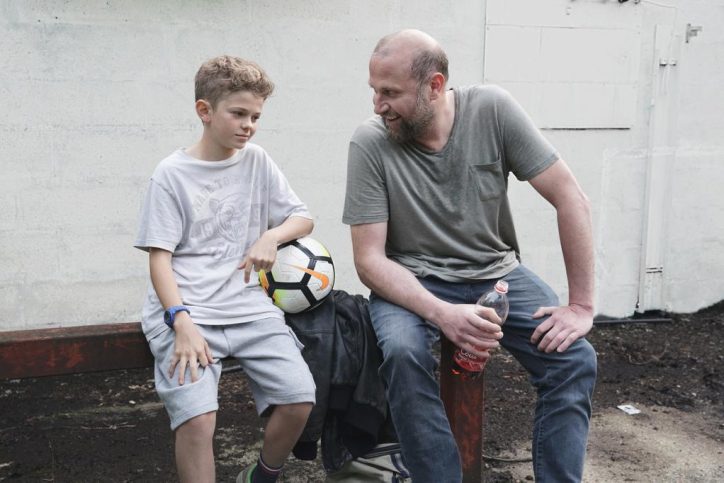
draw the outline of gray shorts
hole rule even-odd
[[[190,371],[187,367],[184,385],[178,384],[178,368],[172,377],[167,376],[174,350],[175,332],[167,328],[148,342],[155,359],[155,381],[156,389],[169,414],[172,430],[192,418],[218,409],[218,385],[222,370],[221,359],[232,357],[236,359],[248,376],[257,411],[261,414],[271,406],[305,402],[315,403],[315,384],[308,367],[301,354],[302,345],[292,331],[282,320],[270,318],[252,322],[223,326],[195,325],[209,345],[215,361],[204,368],[199,365],[198,372],[199,379],[192,383]]]

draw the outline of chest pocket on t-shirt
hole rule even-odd
[[[484,201],[498,198],[503,192],[505,187],[505,183],[500,163],[494,162],[495,163],[469,165],[469,169],[470,175],[477,188],[481,200]]]

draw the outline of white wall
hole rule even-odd
[[[724,196],[720,189],[724,175],[723,107],[724,53],[724,3],[720,0],[668,0],[629,2],[582,0],[488,0],[485,78],[511,89],[566,159],[593,203],[598,313],[614,316],[629,316],[636,310],[660,309],[677,312],[693,311],[724,299]],[[568,293],[553,212],[526,184],[512,182],[511,192],[524,261],[547,278],[565,301]],[[686,23],[703,26],[702,32],[685,43]],[[511,36],[529,42],[525,47],[502,41]],[[576,98],[575,92],[596,89],[596,95]],[[660,66],[660,59],[676,59],[676,65]],[[613,85],[623,92],[619,97],[610,95]],[[646,273],[657,266],[661,272]],[[569,42],[551,42],[562,37]]]
[[[447,48],[452,62],[452,81],[461,84],[478,82],[482,73],[483,5],[474,0],[422,1],[292,1],[147,2],[143,0],[110,2],[6,0],[0,3],[0,98],[4,107],[0,125],[0,299],[0,330],[66,326],[138,320],[146,285],[147,258],[132,247],[142,193],[156,163],[175,148],[194,142],[201,132],[193,111],[193,77],[202,60],[224,53],[250,58],[262,64],[278,86],[275,94],[267,103],[256,141],[271,153],[316,216],[315,236],[328,246],[337,264],[337,288],[365,294],[352,266],[348,228],[341,223],[348,139],[356,125],[372,113],[366,63],[379,36],[413,25],[429,32]]]
[[[480,82],[495,59],[508,71],[516,54],[527,67],[554,62],[565,68],[589,62],[558,77],[542,79],[536,69],[519,70],[533,86],[552,80],[565,85],[553,88],[566,111],[555,112],[513,85],[508,86],[544,125],[546,135],[560,149],[594,204],[599,314],[631,315],[641,294],[642,268],[653,252],[665,268],[660,282],[660,309],[690,312],[724,298],[724,197],[718,188],[724,184],[724,98],[720,90],[724,76],[724,0],[649,1],[539,0],[356,1],[241,1],[193,2],[6,0],[0,3],[0,94],[4,115],[0,121],[0,330],[66,326],[138,320],[146,282],[146,255],[132,248],[142,193],[155,164],[176,147],[193,143],[201,132],[193,111],[193,76],[201,61],[224,52],[253,59],[263,64],[278,86],[267,105],[256,140],[271,153],[316,216],[315,236],[330,248],[338,270],[337,288],[366,294],[353,270],[348,230],[341,222],[348,138],[358,123],[371,114],[371,97],[367,83],[367,59],[379,36],[412,26],[428,31],[444,45],[451,60],[451,85]],[[530,26],[580,21],[599,30],[581,33],[609,63],[631,67],[621,81],[587,58],[541,57],[541,53],[505,42],[491,51],[490,28],[519,21],[509,13],[521,12]],[[525,183],[510,182],[524,260],[550,282],[565,301],[567,290],[553,212]],[[649,103],[660,89],[664,70],[652,65],[657,47],[653,34],[656,25],[669,25],[680,38],[688,22],[704,29],[688,43],[680,42],[677,65],[668,69],[664,110]],[[604,102],[577,117],[570,114],[596,98],[568,96],[568,92],[584,92],[592,71],[629,96],[618,111]],[[647,225],[646,179],[658,152],[667,154],[666,186],[656,185],[667,196],[655,200],[660,213]],[[627,41],[597,40],[603,19],[612,20]],[[653,249],[646,250],[646,231],[657,233]],[[585,130],[571,130],[568,121],[585,124]],[[539,10],[512,8],[527,2]],[[563,48],[565,37],[554,37]]]

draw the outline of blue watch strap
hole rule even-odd
[[[178,305],[174,306],[168,308],[164,313],[164,322],[172,329],[175,321],[176,314],[179,312],[184,311],[190,314],[190,310],[186,306],[182,305]]]

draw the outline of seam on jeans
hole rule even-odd
[[[536,453],[534,473],[537,481],[541,476],[541,467],[542,463],[541,450],[541,442],[545,433],[544,422],[546,419],[547,414],[546,410],[548,405],[547,399],[540,400],[542,396],[538,395],[538,401],[541,401],[540,413],[541,415],[540,423],[538,427],[538,432],[536,442]],[[547,361],[543,358],[542,362],[545,368],[545,375],[540,385],[547,386],[550,378],[550,373]]]

